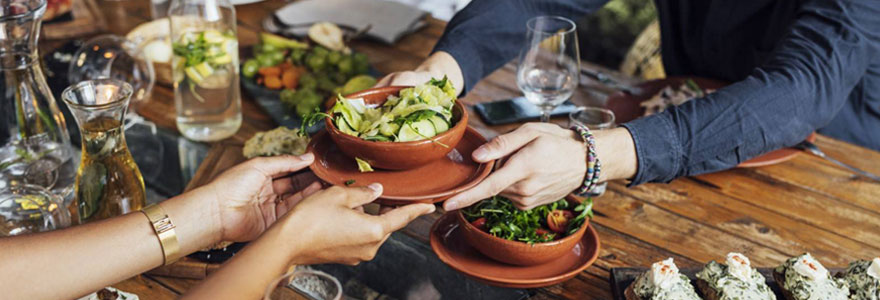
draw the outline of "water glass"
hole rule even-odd
[[[53,194],[43,187],[35,185],[23,184],[0,189],[0,237],[49,231],[66,227],[70,225],[70,212],[62,205],[63,200],[60,196]]]
[[[299,299],[320,300],[337,300],[342,299],[343,291],[341,284],[335,277],[326,273],[320,271],[307,269],[297,269],[274,280],[267,288],[263,300]]]
[[[527,23],[527,31],[525,44],[520,53],[517,69],[517,85],[523,92],[527,100],[538,107],[542,112],[541,122],[548,122],[553,109],[571,97],[579,82],[580,64],[576,27],[575,23],[567,18],[556,16],[540,16],[530,19]]]
[[[585,126],[591,130],[599,130],[615,128],[616,127],[615,118],[613,111],[607,109],[595,107],[580,107],[569,114],[569,126],[578,125]],[[602,195],[605,191],[607,186],[607,182],[602,182],[588,192],[588,196],[595,197]]]

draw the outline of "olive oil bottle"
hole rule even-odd
[[[62,97],[70,108],[77,121],[82,137],[82,156],[76,179],[76,208],[75,214],[80,223],[90,222],[124,214],[142,209],[145,204],[145,188],[142,176],[126,145],[122,123],[132,91],[130,84],[114,80],[102,79],[81,82],[68,88],[62,93]]]

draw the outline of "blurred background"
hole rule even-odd
[[[593,62],[612,69],[618,69],[629,75],[635,75],[647,79],[664,78],[659,49],[659,26],[657,22],[656,8],[651,0],[611,0],[604,7],[595,13],[577,20],[581,54],[581,60]],[[459,10],[465,7],[472,0],[385,0],[404,3],[417,7],[432,14],[435,18],[447,21]]]

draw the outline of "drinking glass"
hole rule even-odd
[[[580,63],[576,27],[574,22],[563,17],[555,16],[540,16],[530,19],[527,23],[527,30],[525,44],[520,53],[517,69],[517,84],[528,100],[542,111],[541,122],[548,122],[553,109],[571,97],[579,82]]]
[[[77,122],[81,134],[82,156],[76,179],[77,220],[82,223],[104,219],[142,209],[145,204],[145,188],[142,176],[128,149],[123,131],[123,121],[133,89],[128,83],[111,79],[100,79],[80,82],[65,89],[62,93],[62,98],[68,106]]]
[[[264,295],[264,300],[280,300],[284,299],[309,300],[337,300],[342,299],[343,291],[341,284],[336,278],[326,273],[317,270],[299,269],[284,275],[276,279],[268,286]]]
[[[177,128],[184,137],[196,141],[218,141],[234,135],[240,127],[242,120],[239,78],[239,61],[235,10],[228,0],[172,0],[169,12],[171,27],[171,38],[174,51],[172,66]]]
[[[70,217],[69,212],[63,205],[63,199],[40,186],[27,184],[22,184],[0,189],[0,237],[49,231],[66,227],[70,225]]]
[[[569,114],[569,126],[576,125],[585,126],[591,130],[598,130],[616,128],[615,117],[613,111],[607,109],[595,107],[580,107]],[[607,182],[603,182],[594,187],[592,190],[588,191],[588,196],[595,197],[602,195],[605,191],[607,186]]]

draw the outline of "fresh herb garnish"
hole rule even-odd
[[[325,113],[321,112],[319,108],[316,107],[313,112],[307,114],[303,116],[303,118],[300,129],[298,134],[303,137],[308,136],[307,129],[314,125],[318,122],[322,120],[327,117],[331,117],[330,115]]]
[[[356,181],[354,179],[350,179],[346,181],[343,183],[347,186],[349,186],[355,183]]]

